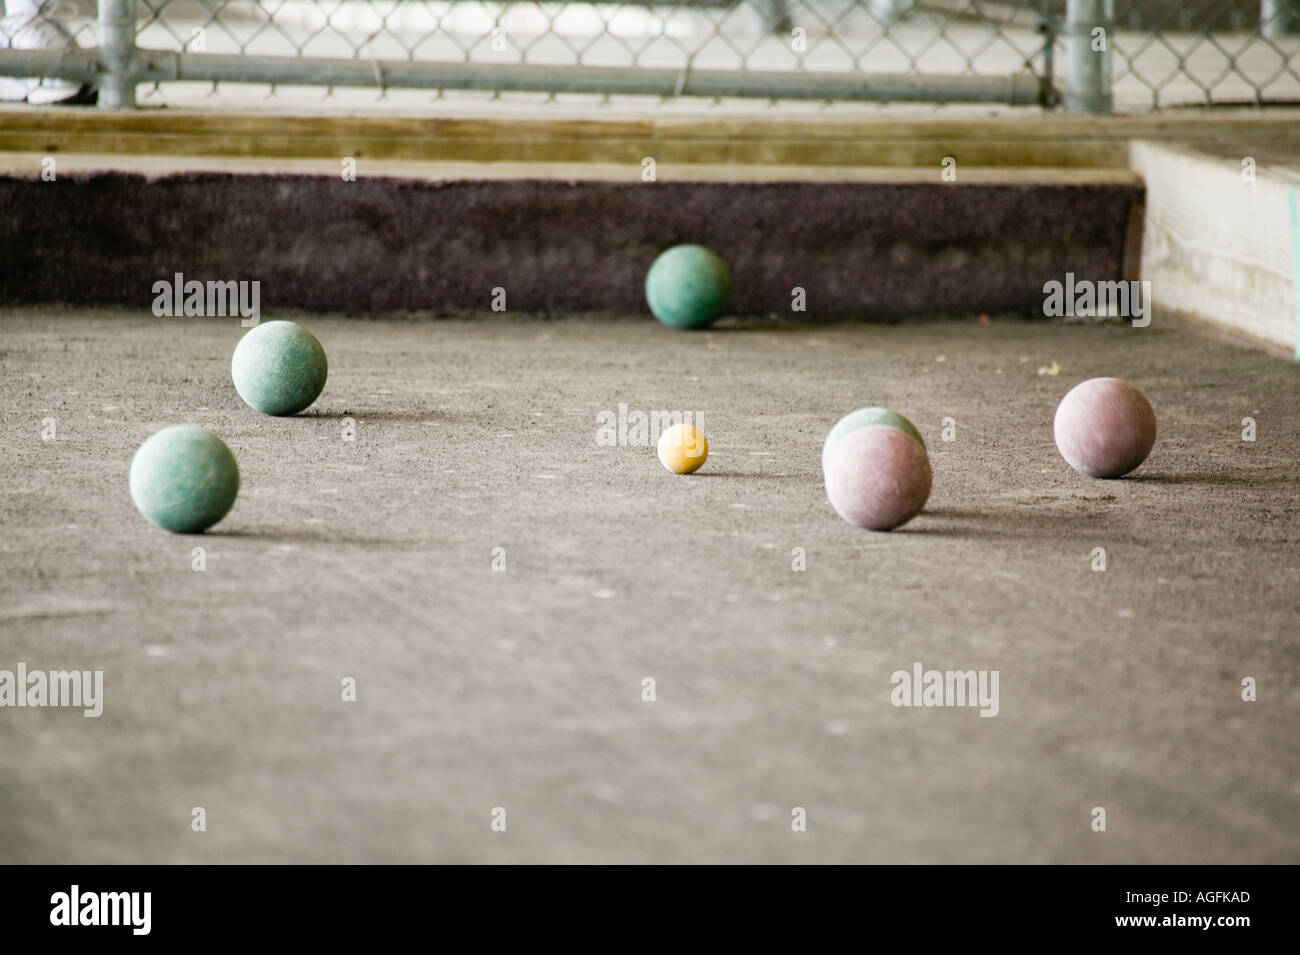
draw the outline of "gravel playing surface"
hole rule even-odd
[[[329,354],[330,377],[320,401],[297,419],[267,418],[242,405],[229,380],[237,319],[156,319],[140,313],[12,310],[0,314],[3,490],[0,494],[0,669],[102,669],[105,712],[96,720],[69,709],[0,708],[0,860],[14,862],[476,861],[987,862],[1300,862],[1300,647],[1300,392],[1295,365],[1181,330],[1000,321],[792,327],[749,323],[691,335],[627,320],[490,317],[432,322],[304,317]],[[821,439],[840,414],[866,404],[886,404],[914,420],[929,447],[935,486],[926,512],[892,535],[857,531],[834,516],[820,484]],[[132,508],[125,479],[132,452],[155,429],[185,421],[211,428],[235,451],[244,483],[232,513],[205,536],[173,536],[150,526]],[[1151,459],[1128,480],[1099,482],[1073,473],[1051,443],[1054,406],[1073,383],[1102,374],[1131,379],[1152,400],[1161,428]],[[653,447],[606,447],[597,442],[598,414],[628,409],[697,411],[711,456],[698,475],[676,478],[659,465]],[[999,671],[1000,712],[891,706],[892,672],[928,668]],[[1241,701],[1244,677],[1258,681],[1258,702]],[[1108,831],[1092,832],[1093,807],[1105,807]],[[807,832],[791,831],[793,808],[806,809]],[[193,807],[206,810],[206,832],[191,831]],[[1244,417],[1257,421],[1257,441],[1242,441]],[[491,830],[494,808],[506,809],[507,831]],[[340,699],[347,677],[356,679],[356,702]]]

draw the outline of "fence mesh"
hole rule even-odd
[[[234,54],[245,58],[280,57],[623,69],[723,70],[804,73],[814,85],[821,74],[1001,77],[1028,71],[1047,88],[1059,85],[1064,56],[1066,0],[737,0],[682,0],[670,3],[494,2],[487,0],[141,0],[136,4],[137,43],[142,49],[180,53]],[[1105,37],[1111,52],[1111,83],[1115,109],[1134,111],[1197,104],[1300,102],[1300,0],[1112,0],[1099,5],[1112,15]],[[39,32],[45,47],[71,42],[84,49],[98,45],[94,0],[6,0],[1,43],[31,49]],[[175,95],[166,85],[140,91],[165,99]]]

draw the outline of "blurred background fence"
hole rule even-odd
[[[468,0],[138,0],[11,0],[5,2],[0,75],[55,77],[98,84],[100,106],[128,106],[184,85],[208,94],[229,84],[258,84],[267,92],[299,87],[395,90],[482,91],[490,95],[527,93],[540,102],[565,96],[750,101],[984,103],[1065,108],[1075,112],[1140,111],[1187,105],[1300,103],[1300,0],[698,0],[605,3]],[[72,39],[68,41],[30,40],[37,21]]]

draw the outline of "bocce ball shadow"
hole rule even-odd
[[[1297,483],[1295,478],[1282,475],[1263,477],[1237,472],[1216,473],[1208,472],[1149,472],[1142,468],[1120,478],[1109,480],[1158,484],[1179,485],[1240,486],[1256,486],[1262,484],[1276,484]]]
[[[797,478],[801,475],[795,474],[780,475],[772,474],[760,474],[723,470],[706,470],[702,469],[689,475],[682,475],[693,479],[712,478],[751,479]]]
[[[310,418],[341,421],[346,418],[354,418],[359,424],[371,421],[412,422],[431,421],[439,421],[451,423],[474,418],[474,414],[467,412],[463,414],[450,414],[433,409],[418,411],[381,410],[369,411],[348,410],[336,411],[320,409],[314,406],[289,417],[300,419]]]
[[[386,538],[369,538],[341,535],[336,531],[323,526],[320,530],[310,530],[297,528],[289,530],[250,528],[239,528],[223,529],[218,525],[203,532],[197,536],[299,544],[348,545],[367,546],[401,544],[401,540]]]
[[[850,530],[860,537],[864,535],[869,539],[880,539],[908,535],[933,536],[983,536],[963,528],[936,526],[931,522],[932,518],[943,516],[928,507],[901,525],[886,529],[868,529],[847,525]],[[838,517],[832,507],[831,516]]]
[[[986,517],[987,513],[979,509],[956,507],[927,507],[917,517],[927,516],[947,518],[957,520],[969,519],[978,521]]]
[[[1022,515],[1025,519],[1023,530],[1003,512],[991,511],[986,513],[957,508],[927,508],[906,524],[886,533],[891,535],[908,534],[929,537],[943,537],[988,540],[1029,540],[1043,533],[1044,517],[1041,513]]]
[[[888,531],[870,532],[875,536],[909,534],[921,536],[984,539],[1027,540],[1042,536],[1045,517],[1042,513],[1009,516],[1006,512],[993,509],[988,511],[957,507],[927,507],[904,525]],[[1085,522],[1080,531],[1096,529],[1093,524]]]

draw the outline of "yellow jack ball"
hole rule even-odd
[[[661,462],[669,471],[678,474],[689,474],[699,469],[706,462],[708,451],[708,443],[702,432],[692,425],[681,424],[673,426],[662,432],[658,444],[658,455]]]

